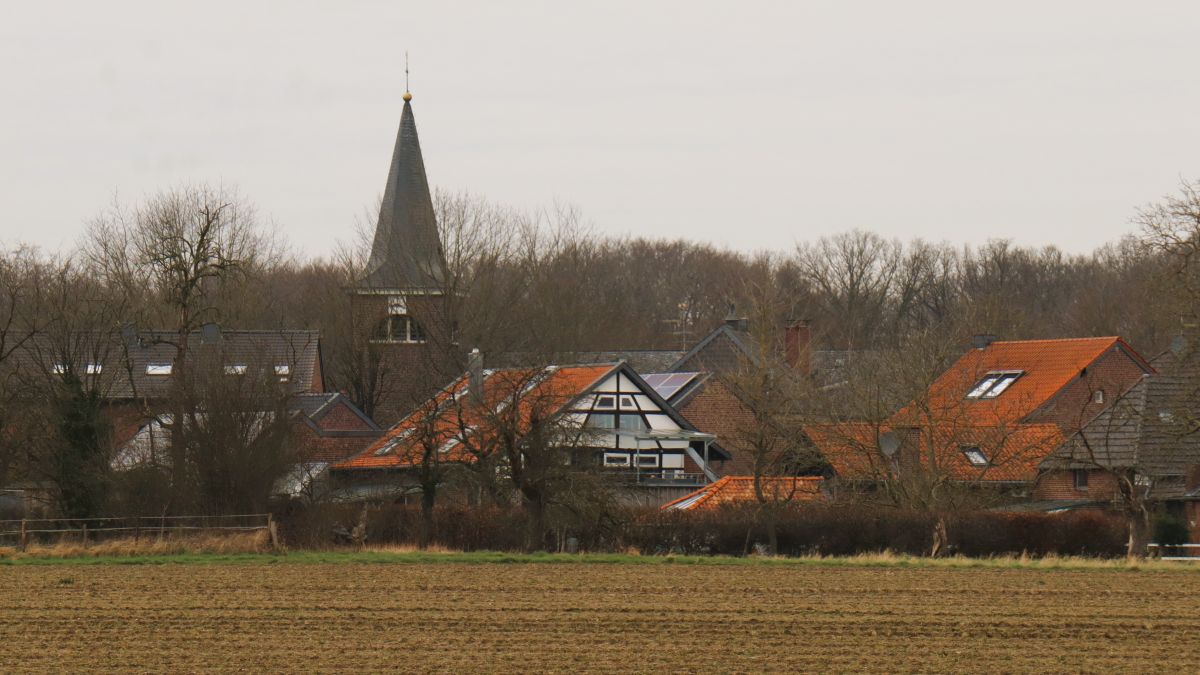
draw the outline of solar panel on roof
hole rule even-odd
[[[668,401],[695,378],[700,374],[695,372],[687,372],[683,373],[655,373],[644,375],[643,379],[648,384],[664,399]]]

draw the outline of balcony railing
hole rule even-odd
[[[691,473],[678,469],[665,469],[653,468],[639,469],[617,468],[607,468],[604,473],[624,482],[646,485],[692,485],[697,486],[704,485],[709,482],[703,473]]]

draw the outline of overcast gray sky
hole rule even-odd
[[[413,101],[430,181],[523,208],[559,202],[574,204],[602,232],[704,240],[745,250],[792,247],[793,242],[858,227],[897,237],[977,243],[1000,236],[1082,252],[1127,233],[1134,208],[1175,190],[1181,177],[1200,177],[1199,2],[1173,2],[595,2],[200,2],[21,3],[6,7],[0,26],[0,198],[4,206],[0,242],[30,241],[55,250],[75,242],[88,219],[119,195],[126,201],[183,181],[234,183],[307,254],[319,254],[350,234],[354,222],[381,192],[402,103],[405,49],[411,56]]]

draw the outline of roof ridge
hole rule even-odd
[[[991,343],[991,345],[1004,344],[1021,344],[1036,343],[1059,342],[1108,341],[1109,342],[1123,339],[1118,335],[1114,336],[1097,336],[1081,337],[1059,338],[1041,338],[1014,340],[998,340]]]

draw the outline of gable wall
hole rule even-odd
[[[371,431],[371,427],[343,401],[339,399],[338,404],[314,422],[321,428],[325,430],[366,431]]]
[[[1046,405],[1028,417],[1025,421],[1049,422],[1059,425],[1066,435],[1077,431],[1114,402],[1120,394],[1135,384],[1145,372],[1140,365],[1118,347],[1114,347],[1095,360],[1088,368],[1085,376],[1077,376]],[[1104,403],[1091,402],[1091,395],[1098,389],[1104,391]]]
[[[1107,500],[1119,493],[1119,488],[1115,477],[1109,471],[1095,470],[1089,471],[1088,490],[1076,490],[1074,486],[1074,473],[1070,470],[1054,470],[1042,473],[1038,478],[1033,491],[1033,501],[1052,500]]]
[[[714,463],[714,468],[721,475],[749,475],[753,469],[753,452],[738,441],[739,435],[753,423],[753,414],[720,380],[714,379],[704,384],[703,390],[692,396],[678,411],[700,431],[716,435],[719,444],[733,456],[732,460],[721,463]]]

